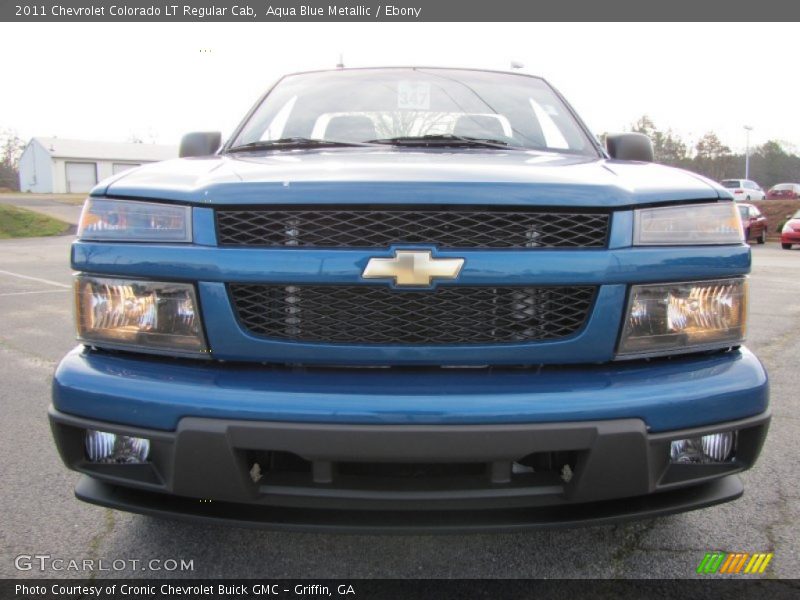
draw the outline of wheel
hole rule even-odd
[[[758,244],[762,245],[766,243],[766,230],[762,230],[761,234],[758,236],[757,241]]]
[[[751,199],[752,198],[748,195],[747,197],[746,195],[746,201],[748,201],[748,203]]]
[[[792,244],[786,243],[782,243],[781,245],[783,249],[788,250],[790,250],[792,246]]]

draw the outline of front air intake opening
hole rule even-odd
[[[247,469],[254,484],[277,481],[288,484],[306,484],[311,481],[312,473],[312,462],[292,453],[280,451],[246,450],[244,454]]]
[[[512,479],[521,480],[528,476],[535,475],[548,478],[555,483],[569,484],[576,472],[579,455],[579,451],[560,451],[558,452],[538,452],[527,455],[519,459],[512,464]]]
[[[290,452],[276,451],[249,450],[244,452],[252,481],[263,490],[278,487],[320,487],[359,490],[436,491],[479,489],[510,486],[523,488],[546,487],[554,489],[569,483],[574,473],[578,459],[578,452],[544,452],[527,455],[515,461],[474,462],[448,462],[344,461],[308,460]]]

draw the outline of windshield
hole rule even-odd
[[[500,142],[496,147],[565,152],[598,156],[595,147],[564,104],[542,79],[510,74],[463,70],[402,68],[384,69],[344,70],[293,75],[282,79],[255,110],[231,144],[229,148],[280,140],[321,140],[357,143],[378,141],[406,145],[418,138],[449,143],[474,139]]]
[[[773,190],[779,191],[786,190],[791,190],[794,188],[794,184],[778,184],[773,187]]]
[[[729,189],[741,187],[740,182],[739,180],[724,180],[720,183],[726,188],[730,188]]]

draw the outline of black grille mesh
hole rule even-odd
[[[595,248],[606,246],[610,215],[595,213],[539,212],[510,208],[499,209],[458,207],[449,209],[421,207],[417,209],[355,207],[341,208],[305,206],[301,209],[278,207],[263,209],[221,209],[216,212],[219,245],[283,247],[382,247],[400,243],[428,243],[453,248]]]
[[[243,284],[229,284],[229,290],[237,316],[244,327],[254,334],[278,339],[315,342],[385,344],[465,344],[527,342],[562,338],[580,330],[585,322],[594,299],[595,288],[590,286],[547,287],[445,287],[422,291],[401,291],[379,286],[287,286]]]

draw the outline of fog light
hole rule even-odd
[[[699,437],[676,440],[671,443],[670,454],[671,462],[682,464],[697,464],[720,463],[732,460],[735,447],[735,432],[722,432]]]
[[[87,430],[85,441],[86,452],[89,460],[96,463],[133,464],[140,464],[146,462],[149,454],[150,444],[148,439],[92,430]]]

